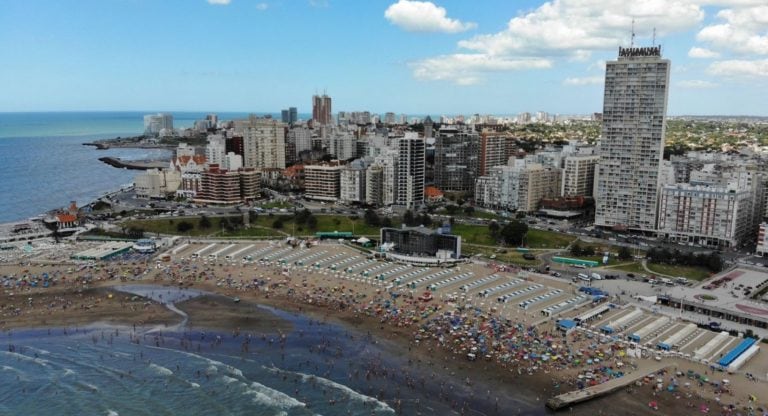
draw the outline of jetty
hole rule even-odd
[[[615,391],[626,387],[650,374],[675,364],[671,363],[657,362],[650,366],[643,368],[642,367],[632,373],[625,375],[621,377],[612,379],[604,383],[578,390],[567,392],[551,398],[546,402],[546,406],[553,410],[559,410],[566,407],[606,395]]]
[[[132,170],[138,170],[159,169],[168,167],[170,162],[167,160],[155,160],[133,161],[124,161],[118,158],[108,157],[101,157],[99,160],[114,167],[120,168],[124,168]]]

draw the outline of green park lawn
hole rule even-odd
[[[463,224],[454,224],[451,228],[452,233],[456,235],[460,235],[462,239],[462,243],[471,244],[475,244],[491,246],[496,246],[497,244],[495,240],[491,237],[490,232],[487,226],[483,226]]]
[[[528,233],[526,237],[527,247],[534,248],[544,248],[557,249],[566,248],[575,238],[575,237],[565,234],[550,231],[534,229],[529,229]]]
[[[200,227],[200,217],[139,220],[130,220],[123,223],[126,228],[131,226],[141,228],[148,234],[161,234],[195,236],[205,236],[212,235],[228,237],[245,237],[250,236],[259,237],[272,236],[279,237],[287,234],[302,235],[312,235],[316,232],[325,231],[354,232],[355,235],[362,235],[379,236],[379,227],[373,227],[366,225],[362,219],[353,220],[349,217],[338,215],[315,215],[317,222],[317,227],[311,230],[304,226],[295,225],[291,215],[272,215],[260,214],[251,223],[251,228],[241,229],[230,232],[222,231],[221,217],[209,217],[211,226],[207,228]],[[191,224],[192,228],[186,232],[178,232],[177,225],[183,221]],[[273,229],[273,223],[279,218],[283,219],[283,227],[278,230]],[[394,226],[399,226],[399,221],[393,221]]]
[[[705,279],[711,275],[710,271],[704,268],[691,266],[670,265],[655,263],[647,263],[648,267],[651,271],[673,277],[684,277],[691,280],[701,280]],[[633,263],[621,265],[613,268],[615,269],[633,273],[637,275],[647,275],[651,274],[643,268],[639,262],[633,262]]]

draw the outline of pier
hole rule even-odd
[[[118,158],[108,157],[101,157],[99,160],[114,167],[120,168],[124,168],[132,170],[145,170],[157,168],[159,169],[169,167],[169,161],[165,160],[130,161],[124,161]]]
[[[630,385],[636,381],[641,379],[649,374],[654,373],[664,368],[674,365],[674,363],[665,362],[658,362],[645,368],[641,365],[639,369],[632,373],[623,376],[619,378],[612,379],[604,383],[578,390],[567,392],[551,398],[546,402],[546,406],[553,410],[559,410],[565,407],[603,396]]]

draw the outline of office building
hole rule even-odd
[[[652,231],[656,229],[661,160],[663,155],[670,70],[670,61],[661,58],[661,46],[637,48],[619,48],[618,60],[606,62],[602,136],[598,149],[599,161],[596,174],[595,200],[596,204],[595,226],[642,231]]]
[[[394,253],[412,257],[436,257],[442,259],[459,259],[461,256],[461,237],[456,235],[445,234],[437,230],[421,227],[399,228],[385,228],[380,229],[380,240],[382,249],[390,253]]]
[[[478,176],[479,163],[479,148],[480,138],[471,126],[451,125],[443,125],[438,132],[435,143],[435,185],[444,192],[473,192],[475,188],[475,181]]]
[[[325,94],[321,95],[314,95],[312,99],[312,106],[313,110],[312,117],[313,121],[321,125],[330,125],[333,123],[332,112],[332,98]]]

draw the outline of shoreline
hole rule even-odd
[[[219,314],[221,307],[228,305],[232,295],[236,294],[243,299],[238,306],[247,308],[265,306],[292,314],[299,314],[319,322],[328,322],[351,328],[361,333],[367,333],[374,338],[375,342],[395,355],[406,356],[414,370],[421,373],[444,374],[445,379],[458,384],[465,380],[469,383],[484,385],[494,395],[504,394],[512,399],[546,411],[544,405],[549,397],[563,392],[553,386],[549,372],[537,373],[516,372],[487,361],[470,362],[460,355],[435,345],[424,344],[414,345],[410,329],[394,327],[382,323],[374,317],[359,314],[349,310],[337,310],[328,305],[300,303],[297,299],[275,293],[247,292],[233,291],[221,288],[210,282],[203,282],[188,287],[211,293],[195,299],[175,304],[181,309],[188,312],[190,303],[197,303],[198,310],[191,313],[187,329],[199,329],[204,328],[223,332],[241,329],[240,321],[231,321],[231,315]],[[626,414],[650,414],[644,404],[645,400],[617,392],[570,408],[570,414],[598,414],[607,403],[618,404],[629,410]],[[70,317],[62,317],[63,328],[73,325],[80,328],[99,323],[110,325],[136,325],[139,317],[129,314],[121,319],[106,320],[96,315],[86,315],[74,320]],[[138,322],[141,327],[154,326],[163,326],[167,328],[178,323],[179,318],[160,303],[153,304],[167,313],[163,316],[155,309],[151,319],[143,319]],[[179,288],[162,282],[137,281],[133,282],[104,282],[89,290],[108,291],[116,286],[138,284],[155,286],[159,289]],[[15,331],[61,327],[55,323],[41,321],[38,325],[27,323],[12,327]],[[657,399],[666,410],[675,405],[674,400],[668,401]],[[269,322],[260,329],[273,329],[278,328],[273,322]],[[220,300],[219,304],[209,303],[211,297]],[[209,320],[198,321],[201,317]],[[2,328],[5,332],[11,328]]]
[[[493,400],[490,392],[503,398],[502,402],[528,403],[542,410],[548,398],[577,389],[576,376],[588,371],[598,375],[600,383],[617,377],[606,378],[601,370],[609,366],[615,371],[617,361],[624,361],[622,373],[656,374],[657,363],[651,359],[631,359],[589,340],[578,331],[565,336],[550,330],[550,325],[527,326],[522,318],[501,319],[490,313],[478,314],[474,308],[466,309],[447,300],[438,299],[426,304],[404,292],[394,298],[383,288],[351,280],[334,278],[332,271],[307,267],[287,268],[279,264],[267,263],[247,265],[180,260],[166,263],[145,257],[140,260],[114,260],[81,267],[76,273],[70,265],[4,264],[0,268],[7,275],[39,275],[44,272],[55,278],[66,277],[66,284],[57,284],[50,288],[21,288],[13,299],[22,302],[20,315],[31,316],[24,322],[12,318],[16,327],[29,328],[40,310],[37,299],[28,309],[23,303],[29,297],[51,294],[61,286],[73,293],[85,287],[108,290],[118,285],[150,285],[167,290],[183,288],[214,293],[223,297],[217,302],[199,301],[190,314],[188,327],[223,328],[224,323],[246,330],[253,323],[236,319],[247,318],[253,305],[269,306],[288,313],[339,324],[365,334],[393,354],[408,360],[408,366],[418,367],[422,373],[435,373],[429,380],[445,380],[452,386],[463,389],[472,384],[472,391],[488,392],[488,400]],[[619,391],[569,408],[577,414],[598,414],[609,404],[619,403],[627,414],[653,414],[647,404],[655,401],[664,412],[687,413],[692,403],[716,407],[715,398],[742,408],[745,401],[742,395],[761,386],[739,378],[734,380],[733,389],[739,388],[738,398],[714,393],[710,385],[688,386],[672,393],[656,391],[652,381],[657,378],[667,379],[679,371],[692,370],[706,375],[706,367],[685,361],[664,360],[668,370],[625,390],[629,394]],[[474,361],[467,360],[467,350],[476,336],[468,333],[479,329],[488,339],[498,341],[488,354]],[[606,353],[600,364],[572,362],[569,356],[583,351],[585,356],[592,356],[597,349]],[[64,324],[94,322],[93,313],[82,313],[73,317],[62,312],[61,320]],[[545,361],[528,358],[535,353],[541,354],[547,350],[563,359]],[[141,319],[118,307],[110,313],[130,321]],[[224,314],[236,303],[244,305],[243,313]],[[336,245],[328,244],[312,250],[326,252]],[[160,325],[178,325],[178,314],[170,320]],[[48,320],[38,325],[51,327],[54,323]],[[237,296],[241,302],[229,302]]]

